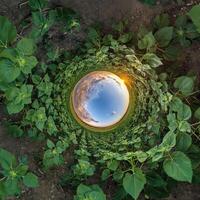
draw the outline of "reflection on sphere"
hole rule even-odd
[[[104,71],[96,71],[88,74],[81,79],[76,85],[73,91],[72,96],[72,103],[73,109],[79,119],[88,125],[95,127],[107,127],[115,124],[121,120],[126,113],[129,105],[129,92],[124,82],[121,78],[114,74],[110,72]]]

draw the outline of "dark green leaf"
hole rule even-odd
[[[1,26],[0,31],[0,48],[3,47],[7,47],[8,44],[13,42],[15,40],[17,33],[15,26],[5,17],[4,16],[0,16],[0,28]]]
[[[178,77],[174,83],[174,87],[180,91],[184,96],[188,96],[189,95],[193,92],[194,86],[194,79],[191,77],[185,76],[181,76],[179,77]]]
[[[177,144],[176,146],[177,150],[182,151],[184,152],[188,150],[192,143],[192,138],[189,134],[185,133],[180,133],[177,138]]]
[[[193,7],[188,13],[189,17],[190,17],[194,24],[197,28],[197,29],[200,34],[200,13],[199,15],[200,11],[200,5],[197,5],[193,6]]]
[[[9,152],[1,148],[0,149],[0,163],[3,169],[8,170],[13,166],[17,165],[16,164],[16,160],[14,156]]]
[[[171,40],[172,40],[173,34],[173,27],[166,27],[159,29],[154,35],[156,39],[159,44],[160,47],[164,47],[168,46]]]
[[[1,59],[0,62],[0,82],[2,82],[9,83],[14,81],[20,74],[20,69],[16,67],[14,63],[7,59]]]

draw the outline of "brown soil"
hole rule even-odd
[[[51,0],[52,5],[62,5],[73,9],[78,13],[79,13],[82,19],[82,26],[80,31],[72,34],[73,35],[66,35],[60,39],[57,30],[52,30],[52,39],[56,46],[66,49],[73,49],[76,44],[84,39],[85,35],[84,31],[86,27],[96,22],[101,22],[105,30],[110,30],[114,21],[119,21],[125,19],[129,19],[129,29],[135,33],[141,24],[148,25],[155,15],[164,12],[168,12],[174,18],[176,13],[184,12],[194,4],[200,1],[188,1],[184,6],[178,6],[174,4],[170,4],[168,7],[159,5],[153,8],[146,6],[135,0]],[[44,145],[39,142],[35,142],[24,138],[20,139],[16,139],[8,135],[0,123],[0,147],[4,148],[12,152],[16,155],[27,155],[28,157],[30,169],[38,175],[40,179],[40,187],[33,190],[24,190],[20,198],[17,199],[26,200],[72,200],[73,198],[72,191],[68,188],[62,188],[59,184],[59,179],[63,174],[65,170],[64,168],[60,168],[47,173],[43,172],[38,164],[37,155],[41,155]],[[0,15],[8,16],[17,26],[23,18],[29,15],[29,10],[25,1],[15,0],[0,0]],[[200,186],[185,184],[180,184],[166,200],[200,200]],[[200,47],[198,43],[186,51],[187,58],[186,65],[192,65],[196,71],[200,72],[200,64],[198,58],[200,54]],[[5,121],[6,117],[3,106],[0,104],[0,122]],[[113,185],[108,185],[107,189],[108,199],[111,199],[109,194],[113,192]],[[71,155],[67,153],[66,158],[71,159]]]

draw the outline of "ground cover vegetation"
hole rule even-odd
[[[106,196],[102,188],[103,184],[110,179],[116,183],[117,190],[113,196],[113,200],[137,199],[141,193],[148,199],[160,199],[168,196],[172,187],[178,182],[200,183],[200,150],[199,146],[200,132],[200,107],[198,78],[195,73],[178,74],[167,66],[178,66],[180,62],[181,50],[200,40],[200,5],[196,5],[187,14],[178,16],[173,24],[167,14],[157,15],[152,24],[151,29],[142,26],[136,35],[127,31],[127,21],[114,24],[112,33],[104,34],[99,26],[89,28],[86,41],[76,50],[69,52],[61,51],[52,45],[48,37],[48,32],[55,23],[59,23],[61,31],[67,31],[71,32],[80,27],[78,15],[72,11],[60,7],[49,9],[47,2],[43,0],[28,0],[32,15],[31,21],[24,21],[21,28],[31,25],[31,29],[27,35],[23,36],[18,34],[15,26],[5,16],[0,16],[0,85],[1,95],[11,120],[4,123],[9,133],[16,137],[28,137],[33,140],[46,141],[40,164],[48,175],[49,169],[65,164],[64,152],[73,149],[75,161],[70,170],[61,180],[62,187],[69,186],[74,190],[74,200],[105,200]],[[72,89],[79,79],[86,74],[96,70],[106,70],[115,72],[125,77],[131,96],[131,108],[123,122],[109,131],[99,132],[80,125],[74,118],[71,112],[69,103]],[[27,186],[33,188],[39,186],[38,177],[28,170],[27,159],[23,157],[17,160],[14,155],[1,148],[0,153],[0,199],[5,199],[10,196],[20,196],[20,188]],[[88,186],[87,179],[101,173],[98,184]],[[40,59],[38,54],[40,43],[45,47],[45,59]],[[18,113],[18,119],[11,119]],[[145,3],[154,3],[152,0]]]

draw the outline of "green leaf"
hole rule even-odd
[[[18,55],[18,53],[15,49],[11,48],[8,48],[4,49],[4,50],[0,52],[0,58],[4,58],[9,60],[13,62],[14,63],[16,63],[16,58]]]
[[[17,166],[16,171],[16,172],[18,176],[23,176],[27,173],[28,169],[28,166],[21,163]]]
[[[180,53],[181,50],[179,50],[181,49],[175,46],[170,45],[170,46],[167,47],[164,51],[164,56],[163,54],[164,58],[165,59],[171,61],[175,61],[178,57]]]
[[[171,40],[172,40],[173,34],[173,27],[166,27],[159,29],[154,35],[156,39],[159,44],[160,47],[164,47],[168,46]]]
[[[194,24],[197,28],[197,30],[200,34],[200,13],[199,15],[200,11],[200,5],[197,5],[193,6],[193,7],[188,13],[188,15],[191,19]]]
[[[12,167],[16,165],[16,160],[14,156],[9,152],[1,148],[0,149],[0,165],[1,165],[3,169],[8,170]]]
[[[143,189],[146,182],[146,180],[145,176],[141,170],[137,168],[136,167],[134,174],[126,173],[125,177],[123,179],[123,186],[126,192],[129,194],[136,200]]]
[[[47,122],[47,133],[48,131],[49,135],[52,135],[58,131],[58,130],[53,119],[53,117],[49,116]]]
[[[23,183],[28,187],[34,188],[39,186],[38,177],[32,173],[30,172],[26,174],[23,179]]]
[[[37,58],[33,56],[26,56],[22,57],[23,56],[19,57],[18,56],[17,61],[19,65],[20,70],[25,74],[30,74],[32,70],[38,63]]]
[[[32,85],[25,85],[25,84],[20,87],[22,88],[13,87],[9,88],[6,92],[5,95],[8,102],[7,105],[7,109],[10,115],[11,114],[17,113],[19,112],[23,109],[26,104],[30,104],[31,103],[31,99],[33,87]]]
[[[29,6],[30,6],[32,10],[40,10],[46,7],[48,3],[46,0],[29,0]]]
[[[164,136],[163,140],[162,145],[165,147],[169,148],[169,150],[175,146],[176,144],[176,134],[175,136],[174,132],[170,131]]]
[[[8,44],[11,43],[15,40],[17,33],[15,26],[5,17],[4,16],[0,16],[0,28],[1,26],[0,33],[0,48],[3,47],[7,47]]]
[[[154,23],[155,27],[159,29],[164,27],[168,26],[170,21],[169,20],[169,15],[164,13],[164,14],[157,15],[154,21]]]
[[[47,144],[48,148],[52,149],[56,146],[55,145],[51,140],[47,139]]]
[[[138,41],[138,48],[142,50],[142,49],[146,49],[148,50],[155,46],[156,41],[152,33],[153,32],[149,32],[149,33],[145,35],[142,39]]]
[[[187,16],[185,15],[180,15],[182,16],[178,16],[178,18],[176,20],[175,24],[177,28],[182,28],[186,26],[187,24]]]
[[[191,77],[185,76],[181,76],[179,77],[178,77],[174,83],[174,87],[181,92],[184,96],[188,96],[189,95],[193,92],[194,86],[194,79]]]
[[[109,178],[110,174],[110,170],[109,169],[105,169],[105,171],[104,169],[101,176],[101,180],[104,181]]]
[[[17,50],[18,50],[20,54],[25,55],[29,55],[29,56],[33,54],[35,50],[35,47],[34,40],[26,38],[24,38],[20,40],[17,44]]]
[[[18,126],[16,125],[9,124],[5,126],[7,127],[6,128],[9,134],[15,137],[21,137],[24,133],[22,129]]]
[[[181,132],[189,132],[190,134],[191,130],[191,124],[189,122],[185,121],[180,121],[178,124],[178,128],[180,131]]]
[[[89,186],[82,184],[80,184],[77,189],[77,193],[74,198],[74,200],[87,200],[85,199],[90,200],[106,200],[106,196],[103,192],[101,188],[97,185],[93,185]]]
[[[188,150],[192,143],[192,138],[189,134],[185,133],[180,133],[177,138],[177,143],[176,147],[178,151],[182,151],[184,152]]]
[[[113,171],[114,171],[118,168],[119,164],[120,163],[116,160],[111,160],[113,161],[109,161],[107,164],[108,169],[109,169]]]
[[[191,118],[192,114],[191,108],[187,105],[183,103],[182,102],[182,106],[180,106],[178,112],[177,111],[177,116],[178,120],[189,120]]]
[[[140,150],[138,151],[137,151],[134,153],[137,158],[138,161],[142,163],[145,162],[148,157],[147,153],[144,152]]]
[[[196,119],[200,120],[200,107],[195,111],[194,116]]]
[[[166,159],[163,164],[164,171],[165,171],[167,175],[178,181],[186,181],[191,183],[193,174],[191,162],[190,160],[184,153],[177,151],[172,154],[171,157]]]
[[[142,60],[146,63],[144,64],[148,64],[153,68],[154,68],[158,67],[163,64],[161,60],[156,54],[152,53],[146,53],[142,58]]]
[[[9,195],[13,196],[14,195],[18,195],[20,194],[20,190],[18,181],[15,177],[15,179],[7,179],[4,184],[5,190],[6,190],[6,194]]]
[[[16,67],[14,63],[7,59],[1,59],[0,62],[0,82],[10,83],[14,81],[20,74],[20,69]]]
[[[149,172],[146,176],[147,180],[147,184],[152,186],[155,187],[165,187],[167,184],[160,175],[155,172],[151,171],[153,172]]]

